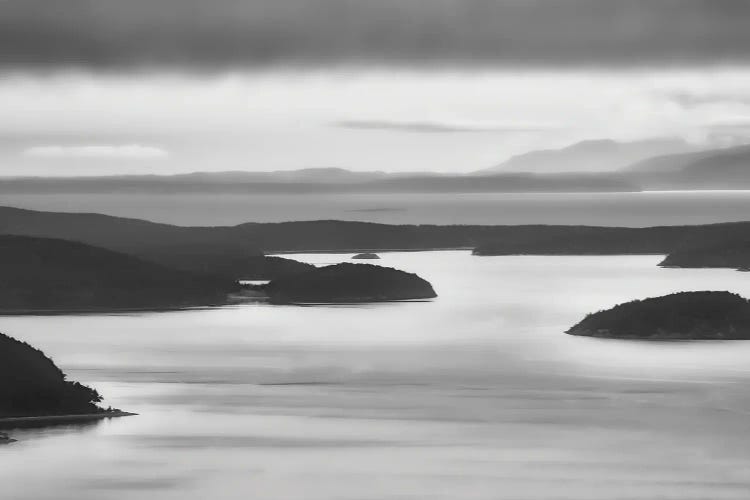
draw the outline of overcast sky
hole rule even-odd
[[[514,154],[531,149],[561,146],[580,139],[606,137],[624,140],[677,135],[698,143],[716,145],[744,142],[750,123],[750,2],[739,0],[260,0],[0,0],[0,172],[6,175],[51,175],[178,172],[200,170],[264,170],[335,166],[354,169],[468,171],[491,166]]]

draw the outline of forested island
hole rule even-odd
[[[236,258],[219,256],[207,266],[201,268],[197,265],[187,267],[192,268],[204,269],[205,273],[228,280],[271,280],[300,273],[314,269],[313,265],[286,258],[275,256],[262,256],[249,256]]]
[[[231,280],[172,269],[131,256],[76,242],[45,238],[36,238],[5,235],[0,238],[0,312],[106,310],[168,308],[220,304],[226,301],[227,294],[239,287]]]
[[[371,302],[435,298],[436,294],[431,284],[417,275],[390,268],[366,264],[343,263],[319,268],[296,275],[274,280],[263,287],[271,302],[278,303],[332,303]]]
[[[691,340],[750,339],[750,301],[736,294],[723,291],[697,291],[676,293],[660,297],[633,301],[618,305],[610,309],[589,315],[566,332],[571,335],[627,339],[666,340]]]
[[[352,255],[352,259],[359,260],[376,260],[381,258],[375,253],[365,252],[367,253],[360,253],[353,256]]]

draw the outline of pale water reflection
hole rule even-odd
[[[92,212],[157,221],[180,225],[231,225],[249,222],[276,222],[329,219],[399,224],[579,224],[613,226],[635,226],[699,224],[747,220],[750,209],[750,190],[731,191],[679,191],[612,193],[449,193],[427,194],[420,193],[334,194],[220,194],[121,193],[29,194],[0,194],[0,205],[46,211]]]
[[[748,395],[750,342],[651,343],[569,337],[562,332],[587,313],[630,299],[692,289],[732,290],[750,297],[750,276],[736,271],[659,269],[660,256],[582,257],[474,257],[465,252],[382,253],[380,264],[416,272],[432,282],[440,297],[432,301],[355,306],[305,307],[248,304],[210,310],[135,314],[0,318],[0,330],[45,349],[72,378],[97,386],[112,405],[142,414],[86,427],[16,431],[19,442],[0,449],[0,482],[3,500],[90,499],[384,499],[675,499],[746,499],[750,486],[750,399]],[[317,264],[348,260],[351,255],[294,255]]]

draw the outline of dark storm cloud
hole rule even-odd
[[[277,64],[379,63],[390,64],[440,64],[632,66],[750,61],[750,2],[741,0],[250,0],[0,0],[0,65],[52,67],[66,65],[101,68],[162,67],[200,69]]]

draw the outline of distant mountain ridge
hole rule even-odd
[[[750,144],[726,148],[706,150],[692,153],[660,156],[636,163],[624,169],[622,173],[639,185],[647,189],[714,189],[725,190],[750,188]]]
[[[645,159],[626,166],[622,170],[622,172],[661,173],[678,172],[690,163],[701,160],[705,158],[709,158],[721,150],[710,149],[683,153],[661,155]]]
[[[381,171],[355,171],[337,167],[312,167],[300,169],[254,172],[246,171],[196,172],[184,174],[177,174],[169,176],[161,176],[164,180],[179,181],[189,181],[200,180],[218,182],[301,182],[324,183],[361,182],[388,177],[388,173]]]
[[[549,173],[572,172],[613,172],[624,168],[638,161],[666,154],[684,153],[694,151],[695,147],[678,138],[657,138],[630,142],[620,142],[609,139],[585,140],[560,149],[537,150],[517,155],[499,165],[477,172],[479,174],[510,172]]]
[[[750,187],[750,145],[716,149],[701,149],[677,138],[658,138],[624,143],[608,139],[582,141],[560,149],[531,151],[514,157],[495,167],[464,174],[451,174],[419,171],[409,172],[355,171],[336,167],[307,168],[298,170],[257,172],[243,171],[198,172],[169,175],[131,175],[64,177],[0,177],[0,193],[13,195],[142,193],[155,194],[262,194],[267,195],[421,193],[447,194],[454,193],[536,193],[633,192],[652,189],[667,190],[696,189],[733,189]]]
[[[730,188],[738,183],[750,186],[750,145],[719,150],[713,155],[693,159],[681,170],[682,174],[686,179],[712,187],[725,187]]]

